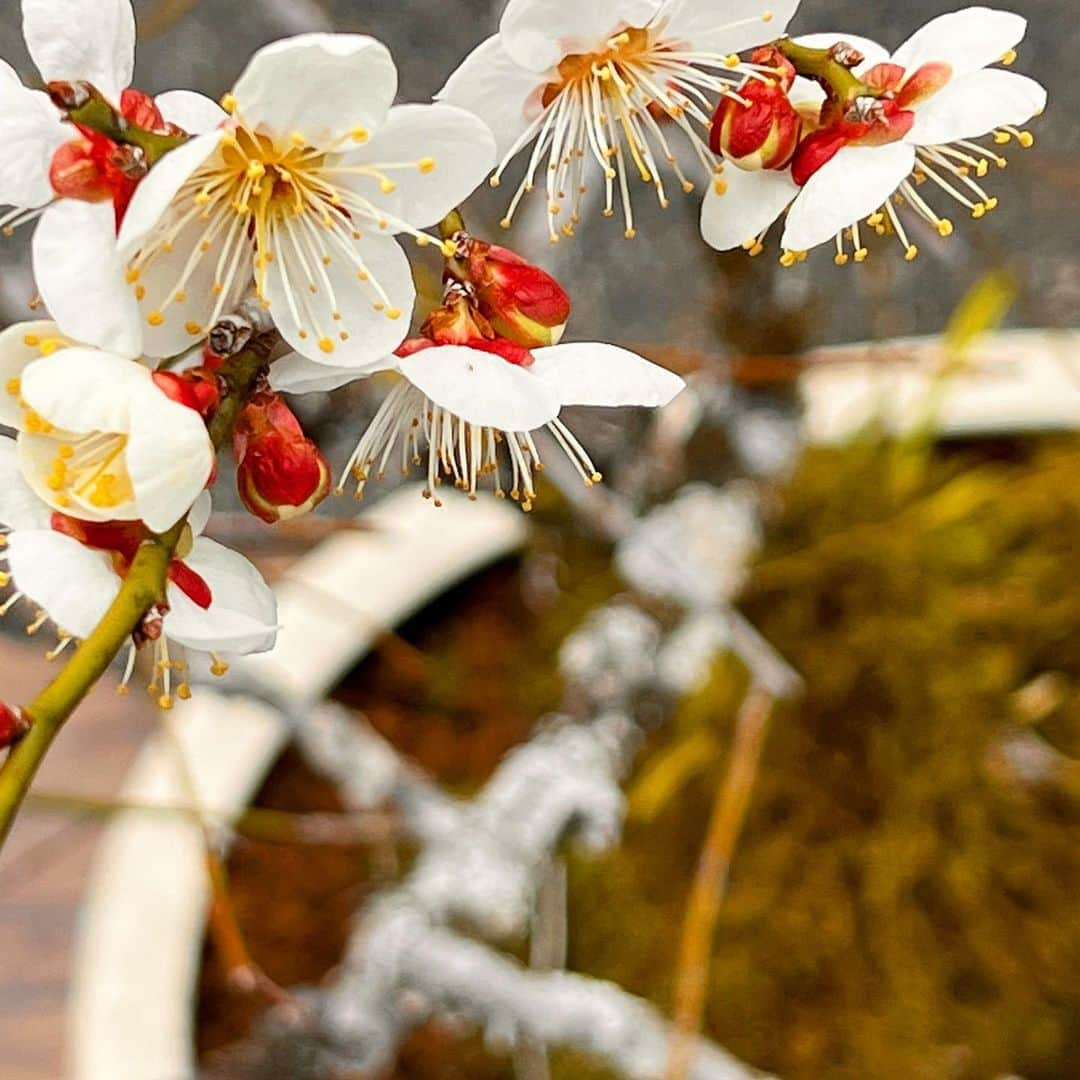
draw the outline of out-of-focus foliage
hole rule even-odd
[[[742,1058],[794,1080],[848,1080],[914,1076],[972,1078],[1016,1073],[1030,1080],[1060,1080],[1080,1061],[1080,929],[1075,900],[1080,890],[1080,597],[1074,585],[1080,565],[1080,446],[1074,441],[938,453],[927,461],[913,490],[901,448],[870,445],[839,452],[813,451],[786,493],[786,510],[753,577],[745,608],[762,631],[806,675],[807,699],[777,715],[716,943],[708,1032]],[[709,689],[685,705],[680,723],[657,742],[634,801],[649,819],[632,827],[624,849],[602,863],[576,865],[572,898],[572,965],[666,1003],[683,907],[732,721],[732,700],[745,676],[721,663]],[[699,749],[712,742],[717,750],[708,765]],[[577,1065],[560,1076],[586,1076]]]

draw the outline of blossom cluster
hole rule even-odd
[[[272,592],[249,561],[205,536],[221,450],[232,447],[241,502],[267,524],[297,517],[349,486],[358,496],[390,467],[422,470],[429,499],[447,482],[476,498],[482,486],[531,508],[544,453],[564,453],[587,486],[602,480],[596,463],[560,415],[565,405],[662,407],[682,390],[682,379],[621,346],[563,339],[573,304],[556,279],[518,253],[469,233],[458,209],[482,183],[513,188],[502,225],[509,229],[529,192],[542,188],[550,240],[573,237],[593,206],[637,236],[632,188],[646,187],[661,206],[703,191],[701,232],[712,247],[760,251],[770,225],[786,214],[781,260],[792,265],[811,247],[835,240],[838,262],[866,258],[866,231],[895,234],[909,260],[917,250],[905,220],[948,236],[954,225],[934,208],[941,193],[979,218],[997,205],[981,182],[1007,142],[1031,143],[1021,126],[1045,107],[1045,91],[1008,70],[1026,23],[1008,12],[973,7],[933,20],[892,55],[875,43],[839,33],[786,37],[798,0],[612,0],[508,0],[497,34],[477,46],[429,104],[397,104],[397,67],[383,43],[361,34],[307,34],[270,44],[254,56],[219,103],[184,88],[151,96],[132,86],[136,29],[130,0],[22,0],[24,35],[43,88],[28,87],[0,60],[0,225],[7,234],[32,224],[33,273],[47,316],[0,333],[0,422],[15,434],[0,437],[0,584],[15,586],[0,614],[24,600],[34,608],[33,631],[51,619],[58,629],[57,656],[106,620],[146,542],[167,535],[171,553],[166,591],[132,634],[125,685],[141,645],[154,647],[153,689],[165,708],[188,693],[186,650],[209,653],[218,673],[226,655],[271,649],[278,621]],[[330,390],[358,380],[393,384],[339,475],[304,431],[284,395]],[[442,258],[443,298],[412,327],[418,304],[408,246]]]

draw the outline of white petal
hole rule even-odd
[[[398,106],[390,110],[385,124],[363,148],[343,155],[338,160],[343,167],[368,165],[379,170],[380,177],[351,175],[343,178],[355,190],[380,209],[419,229],[437,224],[452,209],[467,200],[495,165],[495,139],[482,119],[461,108],[446,104]],[[379,186],[383,176],[395,184],[394,191],[385,194]],[[393,167],[406,162],[407,168]]]
[[[551,387],[562,405],[663,407],[685,388],[684,379],[630,351],[605,343],[570,343],[534,350],[535,362],[528,371]]]
[[[494,35],[477,47],[460,65],[437,95],[436,99],[464,108],[476,114],[488,125],[495,137],[498,157],[502,158],[542,110],[542,96],[547,79],[515,62],[505,50],[500,35]]]
[[[502,16],[500,31],[506,50],[519,64],[535,72],[543,72],[555,66],[567,55],[590,53],[603,48],[607,40],[626,27],[646,27],[660,6],[659,0],[510,0]]]
[[[274,647],[277,631],[277,606],[275,596],[254,566],[241,555],[211,540],[199,538],[185,564],[204,579],[212,594],[212,605],[204,611],[171,583],[166,593],[171,608],[164,625],[169,638],[195,650],[245,654],[268,651]]]
[[[117,243],[125,257],[132,255],[146,236],[162,218],[180,189],[197,169],[207,161],[219,146],[223,132],[214,131],[195,137],[166,155],[155,164],[148,175],[139,185],[126,212]]]
[[[125,279],[125,266],[116,248],[115,213],[111,203],[91,204],[65,198],[47,209],[36,228],[33,241],[34,271],[40,293],[50,312],[66,334],[83,342],[129,357],[142,355],[142,331],[138,307]]]
[[[274,362],[271,367],[269,377],[271,387],[280,392],[296,394],[331,391],[367,375],[370,368],[335,368],[315,361],[294,352]]]
[[[700,0],[676,0],[668,8],[670,21],[665,36],[685,42],[696,52],[711,52],[723,55],[740,52],[782,37],[799,4],[799,0],[727,0],[723,2],[704,2]]]
[[[53,156],[57,148],[76,133],[61,121],[59,113],[44,93],[27,89],[18,82],[5,79],[0,82],[0,146],[4,147],[0,159],[0,204],[30,209],[46,205],[54,196],[49,173]]]
[[[560,402],[554,390],[527,370],[491,354],[460,346],[442,346],[424,350],[399,361],[400,371],[433,402],[470,423],[508,431],[529,431],[542,426],[556,417],[560,410]]]
[[[69,487],[62,493],[55,491],[50,483],[50,475],[55,467],[60,444],[55,436],[44,436],[22,432],[17,441],[20,468],[27,483],[38,498],[53,509],[84,521],[98,522],[111,521],[131,521],[139,519],[137,504],[132,496],[102,506],[94,505],[93,488],[88,485],[81,490]],[[128,481],[125,458],[115,461],[110,471],[122,482]]]
[[[228,119],[228,115],[218,103],[198,92],[186,90],[175,90],[162,93],[156,97],[155,102],[165,121],[176,125],[191,135],[203,134],[215,130]]]
[[[167,530],[186,514],[204,490],[213,470],[215,455],[204,421],[196,412],[172,401],[151,385],[149,389],[132,397],[129,441],[126,456],[139,516],[152,531],[159,532]]]
[[[311,293],[308,273],[286,244],[276,244],[277,256],[267,269],[266,293],[275,325],[292,348],[308,358],[334,367],[364,368],[383,359],[398,347],[408,332],[416,295],[410,264],[399,244],[391,238],[368,233],[354,245],[356,265],[335,247],[329,249],[333,260],[329,267],[319,266],[315,293]],[[359,280],[357,265],[361,265],[370,278],[365,282]],[[323,341],[334,347],[329,352],[321,346]],[[395,319],[388,316],[391,310],[399,313]],[[377,282],[386,300],[373,285]],[[375,303],[383,305],[383,310],[376,310]]]
[[[108,432],[121,434],[129,431],[129,414],[133,397],[152,387],[150,372],[139,363],[90,348],[74,347],[59,350],[30,364],[22,375],[22,395],[31,407],[56,427],[74,433]]]
[[[196,538],[203,534],[212,514],[212,499],[210,493],[204,490],[197,498],[189,511],[187,523]]]
[[[23,477],[15,440],[5,436],[0,436],[0,524],[12,530],[50,530],[52,510],[38,498]]]
[[[214,292],[219,264],[228,234],[227,228],[221,229],[205,253],[200,247],[208,225],[195,217],[173,237],[171,250],[165,250],[154,237],[147,243],[157,246],[153,258],[141,271],[138,281],[126,288],[144,290],[134,294],[143,298],[138,302],[145,355],[153,357],[172,356],[190,349],[206,332],[215,309],[227,314],[253,289],[252,262],[254,244],[243,241],[245,250],[239,254],[238,269],[229,294],[220,296]]]
[[[4,60],[0,59],[0,84],[11,83],[21,86],[22,84],[20,79],[14,68]]]
[[[130,0],[23,0],[23,30],[29,51],[44,81],[89,81],[114,104],[118,104],[121,91],[129,87],[133,77],[135,41],[135,22]]]
[[[903,142],[874,147],[849,147],[842,150],[813,176],[800,193],[789,214],[781,245],[787,250],[804,251],[833,239],[838,232],[881,208],[914,167],[914,148]]]
[[[814,34],[797,36],[795,40],[797,44],[816,49],[829,48],[840,42],[845,42],[864,54],[865,58],[864,62],[854,69],[858,75],[874,66],[890,61],[890,53],[885,47],[873,40],[844,32],[820,32]]]
[[[974,139],[1004,125],[1020,126],[1045,109],[1047,97],[1045,89],[1032,79],[1000,69],[987,69],[970,73],[952,81],[915,111],[915,123],[905,140],[916,145],[944,144],[962,139]]]
[[[257,52],[233,89],[242,123],[265,134],[286,139],[299,132],[311,147],[327,146],[357,129],[374,132],[383,122],[397,90],[397,71],[388,49],[372,37],[349,34],[306,34],[274,43]]]
[[[23,410],[19,403],[21,392],[21,379],[26,366],[42,358],[39,344],[48,341],[59,341],[69,345],[61,336],[55,322],[44,320],[14,324],[0,332],[0,423],[18,429],[22,426]]]
[[[779,171],[771,170],[749,171],[729,165],[722,176],[727,188],[722,196],[716,193],[715,186],[710,183],[703,202],[701,218],[702,236],[709,245],[720,251],[733,249],[755,240],[778,218],[799,193],[799,189],[792,179],[788,170]]]
[[[109,555],[86,547],[73,538],[51,531],[29,531],[12,534],[9,540],[9,566],[16,586],[40,606],[61,629],[79,638],[86,638],[102,620],[119,591],[121,581],[112,568]]]
[[[944,62],[952,65],[954,77],[972,72],[997,62],[1022,40],[1026,32],[1027,22],[1022,16],[1010,12],[984,7],[970,7],[937,17],[920,29],[896,51],[892,60],[912,73],[924,64],[931,62]]]

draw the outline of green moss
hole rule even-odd
[[[1028,784],[1002,764],[1002,740],[1022,724],[1046,746],[1074,754],[1080,741],[1080,486],[1080,445],[1063,441],[926,455],[878,446],[811,454],[790,487],[743,608],[807,678],[807,698],[777,714],[716,942],[708,1016],[708,1032],[744,1059],[794,1080],[864,1080],[881,1077],[985,1077],[1016,1072],[1030,1080],[1071,1076],[1080,1060],[1080,854],[1080,780],[1077,763],[1063,759],[1044,783]],[[575,863],[571,904],[573,968],[618,981],[668,1007],[683,909],[730,730],[732,689],[742,676],[725,666],[653,751],[715,724],[720,750],[712,767],[683,786],[650,823],[631,825],[623,849],[602,863]],[[1018,705],[1016,692],[1045,672],[1059,672],[1056,695],[1035,716]],[[575,1068],[558,1070],[567,1079],[584,1075]]]

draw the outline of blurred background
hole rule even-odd
[[[1031,23],[1015,69],[1046,84],[1051,105],[1032,126],[1037,141],[992,178],[1000,209],[981,221],[959,221],[955,236],[915,235],[921,258],[909,265],[883,240],[863,266],[835,267],[826,253],[785,271],[772,256],[717,255],[699,241],[695,196],[661,212],[643,197],[637,241],[624,240],[619,220],[588,219],[574,241],[552,246],[527,212],[507,239],[561,279],[576,303],[568,337],[633,345],[691,378],[690,404],[661,418],[579,411],[572,424],[611,482],[595,499],[547,482],[523,554],[498,562],[384,638],[334,695],[395,751],[453,796],[476,797],[545,715],[596,711],[584,690],[598,670],[566,660],[565,642],[599,613],[631,607],[659,628],[666,668],[633,653],[616,670],[631,689],[639,753],[628,775],[625,832],[600,855],[560,850],[562,911],[560,967],[618,984],[673,1016],[685,987],[687,927],[717,811],[745,748],[746,694],[762,655],[799,675],[800,689],[774,695],[729,863],[712,944],[695,957],[708,970],[703,1032],[751,1067],[794,1080],[925,1078],[1057,1080],[1080,1075],[1080,488],[1077,326],[1080,315],[1080,140],[1076,0],[1012,0]],[[147,701],[117,699],[103,686],[66,733],[0,866],[0,1075],[6,1080],[51,1080],[61,1074],[65,1002],[81,892],[110,796],[155,720]],[[460,59],[498,24],[500,0],[135,0],[140,32],[136,85],[150,92],[189,86],[218,98],[260,44],[307,30],[368,31],[388,43],[401,69],[401,100],[426,101]],[[358,910],[409,872],[424,845],[395,834],[376,843],[294,844],[240,837],[230,850],[230,894],[249,954],[277,985],[333,986]],[[511,1049],[446,1008],[399,1044],[390,1076],[422,1080],[589,1080],[621,1075],[575,1047]],[[208,1080],[332,1075],[322,1063],[287,1063],[268,1032],[266,996],[238,993],[211,934],[196,1005],[200,1069]],[[312,523],[271,532],[222,501],[213,531],[279,579],[310,549],[350,525],[354,504],[331,500]],[[895,45],[951,3],[807,0],[791,31],[841,30]],[[868,407],[838,435],[821,417],[869,366],[920,375],[912,421],[899,436]],[[271,771],[256,805],[287,814],[345,813],[340,788],[295,747]],[[343,462],[378,398],[356,387],[296,403],[333,463]],[[13,615],[0,624],[0,682],[5,700],[23,700],[49,676],[42,654]],[[33,293],[23,234],[0,245],[0,325],[24,318]],[[477,194],[467,212],[472,232],[499,240],[506,191]],[[14,2],[0,10],[2,55],[32,82]],[[434,300],[439,266],[416,255],[421,293]],[[727,637],[733,610],[760,636],[761,648]],[[984,414],[987,382],[1007,382]],[[527,961],[530,948],[518,939],[507,952]]]

